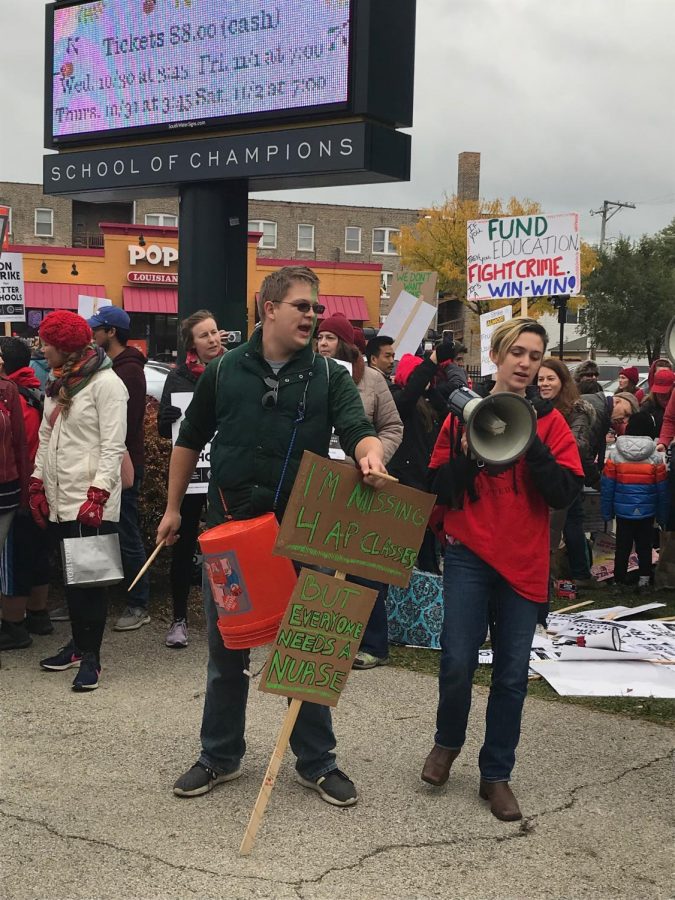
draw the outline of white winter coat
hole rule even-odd
[[[50,423],[57,405],[54,399],[46,397],[33,476],[43,481],[50,512],[49,519],[54,522],[75,521],[91,485],[110,492],[110,497],[104,507],[103,520],[119,522],[121,491],[121,463],[125,448],[128,393],[124,384],[111,367],[96,371],[85,387],[76,394],[67,415],[59,414],[52,427]]]

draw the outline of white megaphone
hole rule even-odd
[[[671,362],[675,364],[675,317],[671,319],[667,328],[665,339],[665,347],[667,355]]]
[[[508,465],[520,458],[529,448],[536,434],[537,418],[532,404],[522,396],[509,392],[501,392],[482,398],[469,388],[463,387],[453,391],[448,400],[448,409],[465,423],[468,446],[475,457],[487,464]]]

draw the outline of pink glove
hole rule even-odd
[[[87,495],[87,499],[80,509],[77,516],[77,521],[85,525],[95,528],[99,528],[102,524],[104,507],[110,495],[108,491],[91,486],[88,490]]]
[[[44,529],[47,527],[49,515],[49,507],[45,493],[43,481],[37,478],[31,477],[29,480],[29,507],[34,521],[40,528]]]

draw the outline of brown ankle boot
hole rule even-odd
[[[452,764],[459,754],[460,750],[447,749],[435,744],[433,748],[428,755],[425,761],[421,775],[421,779],[430,784],[437,786],[442,786],[448,780],[450,769]]]
[[[517,801],[507,781],[495,782],[488,782],[480,779],[479,795],[481,798],[490,802],[490,808],[493,815],[497,818],[503,821],[513,821],[521,819],[522,815]]]

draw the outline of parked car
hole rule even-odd
[[[639,372],[639,380],[636,388],[644,390],[645,396],[649,392],[648,383],[648,372]],[[618,384],[619,380],[618,377],[612,381],[604,385],[604,391],[607,396],[613,395],[618,389]]]
[[[146,389],[147,394],[160,401],[167,375],[173,366],[167,363],[158,362],[150,359],[145,365]]]

